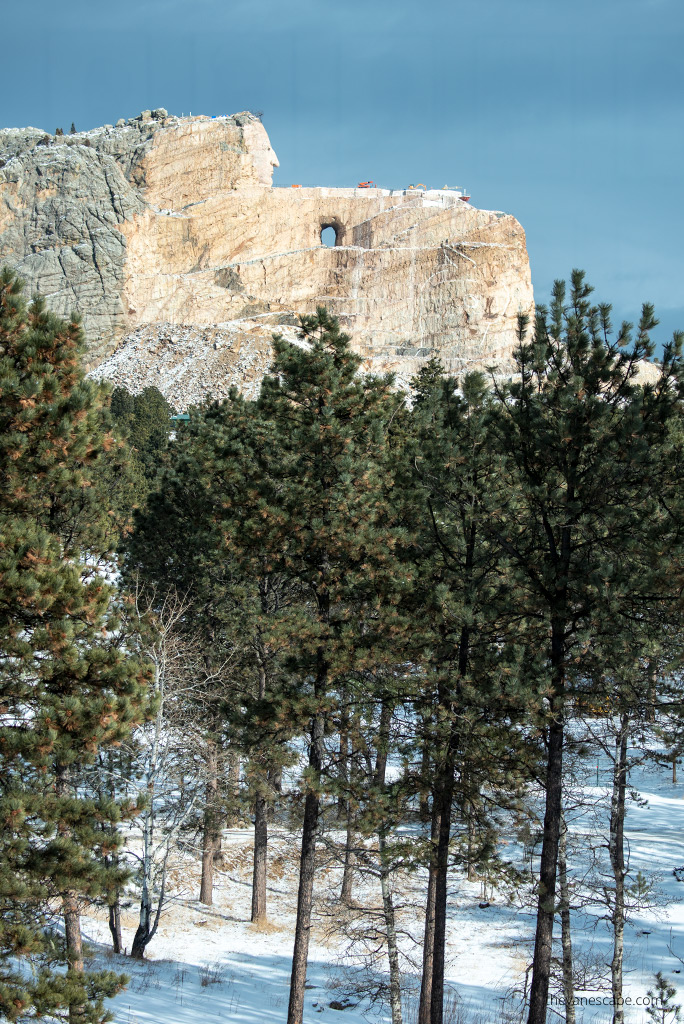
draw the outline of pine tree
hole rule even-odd
[[[507,620],[504,565],[486,527],[495,512],[500,463],[490,428],[491,402],[482,374],[467,375],[460,388],[433,359],[412,382],[416,396],[412,426],[414,438],[408,462],[414,473],[406,492],[414,495],[407,512],[417,525],[419,575],[412,599],[417,662],[423,669],[422,693],[415,702],[421,728],[417,741],[430,758],[429,786],[432,803],[429,874],[423,954],[423,974],[419,1012],[420,1024],[440,1024],[443,1018],[448,866],[456,811],[466,826],[466,856],[469,870],[490,856],[491,827],[480,792],[485,784],[491,793],[508,787],[513,798],[520,785],[520,755],[512,749],[519,735],[510,725],[521,718],[525,701],[516,683],[516,666],[505,643]]]
[[[86,380],[78,362],[84,339],[77,321],[67,323],[46,312],[38,299],[27,309],[18,280],[8,271],[0,272],[0,647],[0,691],[3,716],[0,728],[0,900],[0,1012],[11,1021],[42,1014],[84,1022],[104,1021],[103,998],[119,990],[123,980],[110,972],[89,973],[84,970],[79,921],[81,905],[120,883],[120,873],[103,867],[107,853],[119,840],[98,827],[98,821],[116,822],[127,809],[106,798],[84,799],[72,783],[81,765],[94,759],[101,746],[120,740],[144,712],[146,669],[118,644],[116,594],[104,575],[111,568],[115,538],[102,486],[108,463],[120,461],[121,454],[108,428],[102,388]],[[51,932],[55,905],[61,905],[65,928],[64,943]],[[32,971],[22,970],[22,961],[30,963]]]
[[[681,1005],[674,1002],[677,992],[676,988],[663,975],[659,970],[655,975],[655,989],[648,989],[649,1003],[647,1007],[647,1015],[654,1024],[674,1024],[681,1019]]]
[[[287,1024],[302,1024],[315,862],[315,850],[324,781],[324,741],[326,724],[336,721],[338,695],[369,654],[386,619],[392,621],[393,596],[400,581],[394,551],[398,538],[387,493],[387,423],[403,401],[391,392],[391,378],[362,377],[358,372],[361,360],[352,350],[336,319],[320,308],[314,316],[302,318],[302,338],[307,347],[294,346],[275,336],[272,374],[264,379],[258,404],[261,414],[272,423],[277,447],[263,447],[262,486],[246,526],[265,549],[270,568],[300,583],[304,600],[285,626],[296,640],[289,655],[290,669],[298,683],[288,713],[308,727],[309,761],[303,782],[305,791],[297,917]]]
[[[142,488],[145,493],[154,487],[156,477],[164,464],[173,427],[171,417],[174,413],[173,409],[158,389],[154,387],[147,387],[139,395],[133,395],[122,387],[116,387],[112,393],[111,402],[111,413],[122,436],[126,438],[131,449],[132,461],[146,481]]]
[[[546,797],[529,1024],[542,1024],[546,1020],[561,813],[562,771],[567,697],[592,678],[600,691],[602,672],[594,639],[608,632],[618,641],[623,608],[629,605],[639,573],[652,580],[655,566],[663,571],[664,552],[652,530],[661,516],[660,501],[671,484],[660,455],[680,411],[683,390],[680,335],[665,349],[658,383],[641,387],[636,380],[638,361],[653,354],[649,333],[657,323],[651,306],[645,305],[634,344],[628,349],[631,325],[625,324],[613,341],[609,306],[589,303],[590,290],[581,271],[573,271],[569,302],[562,282],[556,282],[551,308],[538,307],[534,340],[526,344],[524,317],[521,321],[516,375],[509,385],[494,384],[498,405],[498,446],[504,457],[501,478],[506,500],[489,523],[490,534],[508,560],[511,583],[510,598],[526,631],[525,649],[538,655],[523,667],[533,693],[544,694],[541,722],[547,747]]]

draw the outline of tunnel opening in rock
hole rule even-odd
[[[325,224],[321,226],[321,233],[320,237],[322,246],[333,247],[338,244],[338,231],[336,226],[331,224]]]

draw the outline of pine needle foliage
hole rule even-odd
[[[84,1022],[104,1021],[103,998],[119,990],[122,980],[110,972],[87,973],[50,929],[55,911],[69,899],[74,907],[106,892],[115,880],[102,866],[106,855],[100,821],[117,822],[126,809],[107,799],[83,800],[69,781],[80,765],[92,760],[102,745],[119,741],[144,712],[146,670],[118,646],[115,589],[104,579],[120,525],[109,516],[103,483],[123,457],[107,426],[104,389],[85,379],[79,360],[84,340],[77,321],[66,322],[45,311],[39,299],[27,307],[19,280],[6,270],[0,274],[0,823],[0,1014],[12,1021],[50,1014],[59,1019],[76,1011]]]
[[[392,376],[376,377],[359,374],[360,361],[335,318],[319,307],[315,315],[301,319],[301,345],[292,345],[275,336],[273,372],[264,379],[258,403],[259,412],[271,425],[278,443],[277,452],[265,452],[264,488],[257,494],[250,521],[253,534],[265,546],[272,568],[300,583],[303,601],[289,625],[297,639],[290,652],[289,667],[299,686],[290,704],[290,714],[308,726],[309,762],[303,778],[305,797],[297,923],[287,1024],[299,1024],[302,1013],[313,883],[315,840],[324,785],[325,733],[338,719],[338,702],[362,671],[374,663],[397,624],[396,603],[405,576],[395,554],[402,537],[395,523],[391,499],[392,477],[388,455],[388,423],[404,402],[391,391]]]
[[[525,318],[520,319],[517,371],[510,384],[493,383],[497,400],[496,443],[504,461],[500,484],[505,492],[489,525],[490,534],[510,563],[511,593],[526,634],[525,646],[538,656],[522,668],[533,691],[544,694],[542,725],[547,746],[546,811],[529,1024],[543,1024],[546,1013],[559,830],[564,729],[568,698],[592,681],[595,688],[603,687],[600,651],[621,642],[625,613],[640,594],[645,606],[657,575],[666,572],[667,556],[662,544],[662,519],[678,519],[677,502],[673,502],[672,471],[662,454],[669,449],[672,426],[680,419],[684,382],[681,334],[666,346],[658,381],[641,386],[637,378],[640,361],[654,355],[650,333],[657,324],[652,306],[645,304],[636,332],[625,322],[614,336],[608,304],[591,304],[591,290],[582,271],[574,270],[569,293],[563,281],[555,282],[550,309],[538,306],[533,340],[527,342]]]

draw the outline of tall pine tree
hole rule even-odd
[[[409,446],[412,478],[404,493],[414,495],[407,510],[416,522],[416,553],[419,569],[412,604],[417,663],[421,664],[423,685],[415,703],[420,723],[418,742],[422,749],[432,807],[429,878],[427,895],[419,1024],[441,1024],[443,1017],[448,873],[456,812],[466,822],[468,870],[485,855],[484,847],[478,854],[476,833],[490,833],[480,793],[485,784],[490,795],[507,787],[513,796],[520,785],[520,767],[519,732],[510,726],[521,717],[526,702],[517,682],[515,656],[507,639],[506,566],[486,527],[495,512],[500,465],[491,430],[491,399],[482,374],[469,374],[461,384],[445,376],[433,359],[413,382],[416,398],[412,420],[413,444]]]
[[[526,630],[525,646],[539,656],[524,667],[532,692],[543,694],[542,726],[546,748],[544,837],[542,844],[529,1024],[545,1024],[551,961],[561,810],[562,772],[568,698],[589,679],[601,680],[602,672],[593,640],[609,629],[613,636],[642,568],[651,580],[653,566],[666,573],[668,557],[653,526],[673,476],[664,474],[660,454],[680,413],[684,383],[680,335],[665,350],[658,382],[640,386],[637,379],[639,361],[654,354],[649,333],[657,323],[651,306],[645,305],[634,343],[629,347],[631,325],[625,324],[613,338],[608,304],[591,305],[591,291],[581,271],[573,271],[569,296],[563,282],[556,282],[550,311],[539,305],[533,342],[525,342],[525,320],[520,323],[520,346],[515,354],[518,371],[509,385],[494,385],[498,404],[498,446],[504,458],[500,480],[505,499],[488,525],[490,535],[508,561],[512,581],[511,602]]]
[[[360,359],[352,350],[336,319],[320,308],[314,316],[302,318],[302,346],[274,338],[275,358],[271,375],[264,379],[258,404],[261,413],[272,425],[276,448],[263,448],[262,482],[250,512],[250,528],[263,546],[271,569],[299,582],[303,602],[288,622],[293,639],[289,668],[299,683],[289,712],[308,727],[308,764],[303,781],[305,791],[297,917],[287,1024],[302,1024],[314,877],[316,839],[324,787],[325,733],[337,720],[339,693],[349,702],[349,685],[355,670],[369,659],[381,633],[392,630],[394,601],[401,575],[395,554],[398,539],[389,495],[391,483],[387,454],[387,425],[403,400],[391,391],[391,377],[376,378],[359,375]]]
[[[84,339],[77,321],[65,322],[50,314],[37,299],[27,308],[21,294],[21,283],[7,270],[0,275],[0,721],[0,1014],[12,1021],[44,1014],[88,1023],[105,1020],[103,1000],[121,987],[121,979],[110,972],[85,972],[80,931],[80,907],[121,880],[102,865],[116,836],[97,827],[103,821],[116,822],[125,810],[106,797],[83,799],[72,782],[80,766],[94,758],[100,746],[119,740],[144,712],[146,669],[118,645],[116,593],[106,579],[116,538],[103,484],[116,464],[123,466],[121,451],[107,428],[103,388],[86,380],[78,362]],[[52,930],[55,907],[61,907],[65,934],[63,943]]]

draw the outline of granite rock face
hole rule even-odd
[[[247,113],[224,117],[170,117],[161,109],[87,133],[53,137],[36,129],[0,130],[0,261],[17,267],[30,290],[44,294],[51,308],[62,314],[80,311],[89,340],[91,363],[99,374],[137,389],[154,382],[180,408],[233,384],[251,392],[268,364],[272,331],[293,334],[297,316],[324,304],[341,319],[369,370],[392,369],[405,381],[433,354],[453,372],[495,363],[505,370],[514,344],[517,312],[531,313],[533,301],[524,231],[512,216],[474,209],[451,190],[392,191],[381,189],[272,187],[272,173],[278,162],[260,120]],[[322,245],[321,230],[332,226],[336,245]]]
[[[0,171],[0,261],[13,264],[25,280],[29,291],[42,293],[54,311],[67,316],[74,308],[83,314],[95,357],[105,353],[107,341],[125,324],[121,294],[125,281],[125,238],[117,228],[123,221],[143,211],[145,205],[117,162],[105,153],[67,139],[59,144],[44,143],[42,133],[32,147],[30,143],[35,134],[2,132],[0,136],[0,150],[6,162]],[[13,142],[19,151],[11,155]]]

